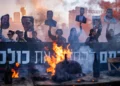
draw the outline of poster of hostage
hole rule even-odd
[[[48,74],[49,76],[49,72],[54,82],[62,82],[72,80],[86,75],[93,72],[94,81],[99,79],[100,75],[100,71],[110,71],[114,68],[111,68],[110,64],[115,62],[119,62],[120,50],[120,9],[119,11],[120,6],[116,6],[119,1],[109,0],[88,0],[84,1],[78,0],[38,0],[11,0],[12,7],[6,0],[2,2],[7,4],[5,8],[6,10],[1,9],[4,6],[1,4],[0,21],[0,73],[4,71],[4,82],[10,84],[12,83],[8,78],[7,76],[11,76],[9,78],[19,78],[19,76],[23,77],[27,77],[29,73],[34,76],[36,71],[44,75],[44,73]],[[119,68],[119,65],[112,66],[116,69]],[[14,73],[19,71],[18,75],[14,76]],[[107,8],[105,4],[110,4]],[[8,71],[10,73],[7,75]],[[16,3],[16,5],[12,4]],[[61,75],[61,77],[58,76]]]

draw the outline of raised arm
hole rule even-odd
[[[48,35],[54,42],[56,40],[56,36],[52,35],[51,30],[51,26],[50,28],[49,26]]]
[[[98,29],[96,36],[97,40],[101,34],[102,30],[102,26],[101,25]]]
[[[78,36],[80,36],[82,32],[82,26],[80,24],[80,32],[78,32]]]
[[[27,31],[25,31],[24,36],[25,40],[27,40],[28,42],[29,38],[27,35]]]

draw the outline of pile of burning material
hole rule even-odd
[[[55,71],[55,75],[52,76],[52,80],[56,81],[57,82],[62,82],[70,80],[75,79],[81,76],[82,72],[82,70],[80,64],[75,61],[69,61],[65,60],[65,61],[58,63],[55,69],[56,73]]]
[[[68,47],[70,46],[68,44],[67,49],[63,49],[63,48],[62,46],[58,47],[56,43],[53,43],[53,50],[55,54],[56,55],[54,55],[51,57],[50,57],[46,55],[45,58],[46,62],[48,63],[50,67],[48,69],[47,67],[47,72],[50,72],[52,76],[52,80],[58,82],[62,82],[71,80],[81,76],[82,72],[82,71],[81,67],[79,63],[75,61],[71,61],[70,58],[72,53]]]

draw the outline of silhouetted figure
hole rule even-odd
[[[117,22],[115,18],[113,16],[113,10],[110,8],[108,8],[106,12],[106,16],[104,17],[104,21],[108,23],[116,23]]]
[[[7,84],[12,84],[12,73],[11,69],[8,58],[7,59],[7,63],[6,61],[5,68],[4,77],[3,80],[4,78],[4,83]]]
[[[58,46],[62,46],[66,43],[66,39],[62,36],[63,32],[62,29],[57,29],[56,32],[56,36],[52,35],[51,30],[51,26],[48,31],[48,35],[52,40],[58,44]]]
[[[94,43],[98,42],[98,39],[101,34],[101,29],[98,29],[97,33],[95,29],[91,29],[90,32],[89,36],[86,41],[86,43]]]
[[[90,32],[89,36],[86,40],[86,43],[94,43],[98,42],[98,39],[101,34],[102,30],[102,25],[101,27],[100,20],[99,22],[96,18],[95,23],[95,27],[94,25],[93,29],[90,30]]]
[[[23,35],[23,32],[18,30],[16,32],[17,36],[16,41],[19,42],[28,42],[24,39]]]
[[[79,32],[77,34],[76,28],[71,28],[69,38],[68,36],[68,41],[70,44],[71,49],[76,50],[77,47],[78,49],[79,37],[81,35],[82,31],[82,27],[81,27]]]
[[[13,37],[15,33],[14,31],[10,30],[9,29],[7,36],[8,34],[8,39],[6,39],[6,42],[15,42],[15,39],[14,41]]]
[[[1,18],[1,29],[8,29],[9,27],[9,14],[5,14],[7,15],[3,15]]]
[[[37,32],[36,31],[32,31],[32,38],[29,38],[27,35],[27,31],[25,31],[24,37],[26,41],[27,39],[27,42],[37,43],[41,43],[42,41],[41,40],[37,38]]]

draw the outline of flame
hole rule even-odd
[[[69,45],[68,44],[67,49],[63,49],[63,47],[61,46],[57,46],[57,44],[55,43],[53,43],[53,50],[55,54],[56,55],[52,55],[51,57],[47,55],[45,56],[45,60],[49,65],[51,67],[47,68],[47,72],[51,72],[52,76],[55,74],[55,69],[57,64],[60,62],[64,61],[65,57],[65,54],[67,54],[67,59],[70,59],[72,53],[68,47],[71,45]]]
[[[12,78],[19,78],[19,71],[18,73],[15,69],[11,69],[12,73],[13,71]],[[21,64],[17,63],[14,65],[18,68],[20,65]]]

